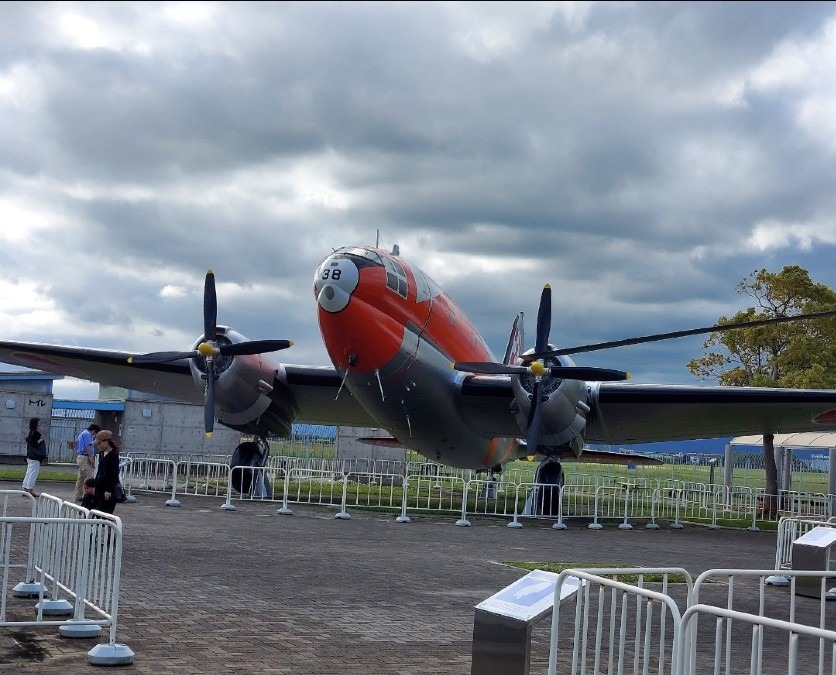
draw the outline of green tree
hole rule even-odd
[[[700,379],[718,381],[721,385],[790,388],[836,388],[836,319],[829,318],[765,326],[760,328],[711,333],[703,346],[709,353],[688,363],[690,372]],[[720,317],[718,324],[736,323],[836,309],[836,292],[823,284],[814,283],[806,270],[797,266],[786,266],[777,274],[763,269],[754,271],[737,285],[737,291],[753,299],[756,305],[729,317]],[[766,470],[766,494],[776,495],[778,491],[772,435],[764,434],[764,458]]]

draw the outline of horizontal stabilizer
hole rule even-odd
[[[663,463],[662,460],[647,455],[601,450],[585,449],[577,459],[572,453],[566,453],[566,455],[561,457],[562,462],[569,461],[608,464],[658,465]]]

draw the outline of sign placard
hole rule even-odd
[[[802,536],[795,540],[794,544],[801,544],[807,546],[826,548],[836,543],[836,528],[824,527],[819,526],[814,528]]]
[[[477,609],[527,622],[540,618],[552,610],[556,583],[559,574],[538,570],[534,570],[477,605]],[[561,587],[561,601],[577,592],[581,582],[575,577],[566,577]]]

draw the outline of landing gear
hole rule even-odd
[[[564,484],[564,473],[559,459],[547,457],[541,461],[536,473],[535,481],[538,485],[530,494],[525,506],[524,515],[545,516],[560,516],[560,490]]]
[[[266,467],[269,456],[269,445],[265,437],[259,437],[254,441],[246,441],[237,446],[230,461],[230,465],[233,469],[232,474],[232,487],[242,495],[248,495],[258,499],[272,499],[273,493],[271,481],[267,480],[266,469],[261,467]],[[262,469],[256,471],[241,467],[252,467]]]

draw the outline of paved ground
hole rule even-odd
[[[353,513],[351,520],[335,520],[331,511],[299,506],[292,516],[276,515],[277,504],[245,503],[232,512],[219,510],[222,499],[182,498],[182,508],[164,507],[165,496],[139,494],[137,503],[118,506],[125,530],[118,640],[136,652],[135,663],[120,670],[139,673],[406,674],[470,674],[474,606],[525,573],[499,563],[514,560],[686,567],[694,577],[708,568],[771,568],[775,557],[775,534],[688,528],[679,531],[617,530],[592,531],[577,523],[564,532],[534,525],[513,531],[499,521],[456,528],[454,518],[415,518],[411,524],[399,524],[389,515]],[[87,651],[101,640],[60,639],[55,628],[0,628],[0,673],[82,673],[103,671],[87,663]],[[548,652],[548,620],[535,629],[532,673],[544,673]],[[39,490],[71,499],[70,485],[40,483]]]

